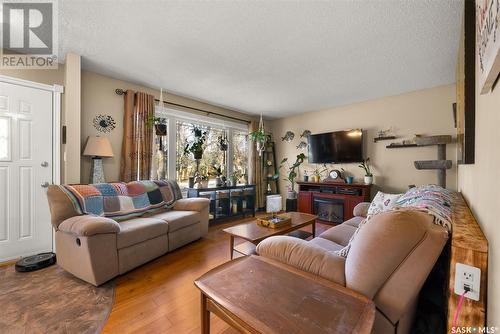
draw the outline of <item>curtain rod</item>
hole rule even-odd
[[[180,107],[189,109],[204,113],[208,116],[213,115],[230,119],[246,123],[246,124],[250,124],[252,122],[247,120],[231,116],[229,116],[215,112],[205,110],[180,104],[175,103],[163,100],[162,103]],[[118,88],[114,90],[117,95],[123,95],[127,92],[126,91],[125,89]],[[157,102],[160,102],[160,100],[155,98],[154,100]]]

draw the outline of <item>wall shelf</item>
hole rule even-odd
[[[418,145],[416,144],[391,144],[386,146],[387,149],[401,148],[418,147]]]
[[[396,136],[387,136],[383,137],[378,137],[374,138],[374,142],[376,143],[380,141],[389,140],[393,140],[397,138]]]

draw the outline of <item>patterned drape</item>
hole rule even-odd
[[[153,134],[153,128],[147,126],[147,121],[150,117],[154,117],[154,96],[145,93],[128,90],[125,95],[124,122],[124,128],[120,172],[120,180],[126,182],[138,180],[150,180],[152,164]]]
[[[250,142],[249,153],[249,184],[256,184],[256,204],[257,208],[265,208],[265,184],[263,176],[263,167],[262,159],[257,152],[256,147],[254,142]],[[258,130],[259,124],[258,122],[252,121],[250,125],[250,132]]]

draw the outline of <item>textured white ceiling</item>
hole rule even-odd
[[[312,110],[318,110],[445,84],[454,82],[463,0],[337,1],[128,1],[111,0],[103,1],[66,0],[59,2],[60,14],[60,57],[71,51],[83,55],[83,69],[152,87],[162,87],[173,93],[254,114],[263,113],[271,117],[280,117]]]

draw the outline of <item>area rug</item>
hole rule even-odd
[[[99,333],[106,321],[113,305],[115,289],[112,282],[106,284],[99,287],[95,287],[74,277],[56,265],[30,273],[17,273],[13,265],[0,267],[0,333]]]

